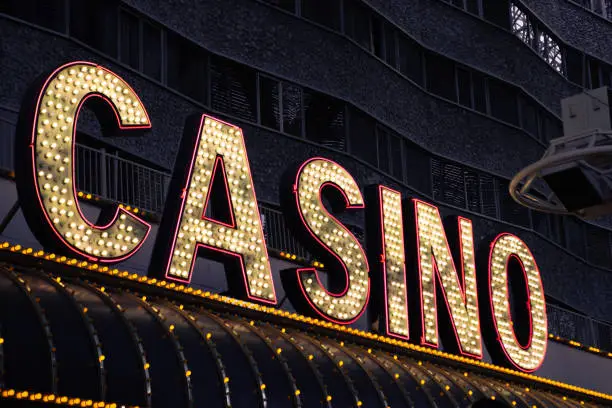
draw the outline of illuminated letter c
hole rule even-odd
[[[98,222],[106,225],[99,226],[92,223],[85,218],[78,203],[75,178],[75,144],[76,126],[81,108],[86,101],[95,111],[103,127],[110,126],[121,131],[150,129],[151,125],[147,112],[139,98],[126,82],[107,69],[89,62],[73,62],[58,68],[49,75],[32,99],[25,101],[29,106],[23,108],[18,132],[16,177],[20,202],[28,223],[37,238],[44,246],[73,253],[97,262],[116,262],[126,259],[139,249],[150,231],[150,225],[122,208],[116,208],[109,213],[103,211]]]

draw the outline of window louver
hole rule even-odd
[[[256,80],[254,71],[240,65],[218,58],[214,58],[211,62],[211,71],[212,109],[217,110],[247,121],[256,122]]]
[[[448,204],[461,208],[466,208],[466,200],[464,186],[463,170],[459,166],[436,159],[432,159],[433,190],[434,198]]]
[[[497,180],[492,176],[485,174],[481,174],[479,179],[482,204],[482,213],[487,216],[495,218],[499,217],[498,216],[498,208],[497,203],[498,189]]]
[[[482,208],[479,185],[479,174],[474,171],[469,170],[465,170],[464,172],[465,188],[466,192],[467,208],[468,210],[480,213],[482,210]]]
[[[506,180],[499,183],[499,195],[501,219],[505,221],[526,227],[530,227],[529,213],[526,207],[524,207],[514,201],[508,192],[509,184]]]

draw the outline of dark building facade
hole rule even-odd
[[[0,108],[1,225],[0,310],[2,403],[24,406],[62,403],[88,407],[101,400],[129,406],[177,407],[224,406],[417,406],[476,406],[480,403],[545,407],[612,404],[612,225],[609,218],[590,223],[575,217],[537,213],[514,203],[507,190],[513,174],[540,158],[551,140],[562,135],[560,99],[591,89],[612,85],[612,2],[605,0],[248,0],[189,2],[178,0],[3,0],[0,4]],[[345,167],[361,187],[382,183],[410,197],[437,205],[443,217],[463,216],[473,221],[475,242],[485,247],[488,237],[505,231],[519,236],[531,249],[541,272],[547,307],[549,339],[547,358],[535,376],[510,373],[488,363],[471,361],[369,337],[369,311],[347,330],[315,324],[295,313],[280,284],[282,269],[316,263],[318,258],[294,236],[281,212],[283,173],[312,157],[326,157]],[[15,185],[17,127],[24,97],[36,79],[71,61],[92,61],[120,75],[136,91],[151,117],[152,131],[137,137],[104,137],[96,115],[86,106],[78,120],[75,181],[86,214],[96,215],[102,205],[120,203],[137,211],[153,225],[151,237],[135,256],[104,272],[46,253],[24,220]],[[146,276],[187,116],[206,113],[242,128],[280,303],[278,312],[218,298],[228,287],[219,263],[203,260],[196,265],[189,293]],[[368,240],[363,211],[341,214],[340,219],[361,242]],[[560,383],[595,391],[592,395]]]

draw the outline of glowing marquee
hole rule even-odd
[[[445,228],[437,207],[416,199],[404,201],[401,193],[385,186],[371,186],[365,200],[355,179],[338,163],[318,157],[309,159],[287,175],[282,201],[287,222],[297,237],[325,261],[326,268],[305,267],[281,271],[281,281],[287,295],[298,311],[342,324],[353,323],[363,316],[371,299],[373,308],[368,314],[373,328],[381,333],[433,347],[441,347],[474,358],[483,358],[482,336],[494,362],[529,372],[536,370],[545,358],[547,335],[547,317],[541,279],[535,260],[524,242],[510,234],[502,234],[493,240],[484,267],[477,267],[472,222],[460,216],[455,222],[456,231]],[[96,224],[89,221],[81,211],[75,186],[75,136],[79,112],[85,103],[96,112],[105,134],[123,135],[152,128],[146,109],[132,88],[115,73],[90,62],[74,62],[55,69],[24,103],[18,132],[16,177],[21,205],[30,227],[43,245],[97,262],[117,262],[131,257],[147,238],[151,225],[120,207],[103,212]],[[187,122],[151,263],[151,273],[163,278],[190,284],[197,256],[203,255],[224,261],[228,285],[233,296],[276,305],[277,298],[242,130],[235,126],[203,114]],[[346,210],[366,213],[367,253],[359,240],[333,214]],[[405,217],[414,220],[415,230],[407,232],[404,227]],[[449,238],[457,243],[450,248]]]

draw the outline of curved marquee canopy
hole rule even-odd
[[[277,326],[269,322],[253,320],[234,310],[215,310],[194,304],[183,306],[175,299],[152,294],[145,285],[127,288],[116,285],[102,286],[96,276],[66,277],[59,279],[40,269],[4,263],[0,265],[0,384],[5,398],[0,400],[2,406],[47,406],[40,398],[60,400],[54,396],[68,396],[72,405],[93,406],[91,401],[112,401],[120,405],[150,407],[377,407],[460,407],[483,406],[550,407],[595,406],[592,402],[583,403],[542,389],[529,389],[525,385],[424,359],[420,361],[418,355],[395,354],[316,333],[313,329]],[[16,392],[25,391],[31,396],[38,392],[40,404],[30,398],[15,399]]]

